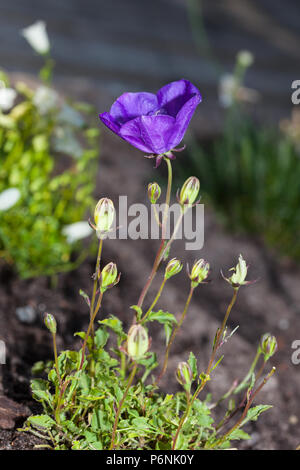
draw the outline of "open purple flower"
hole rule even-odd
[[[182,79],[178,81],[169,83],[163,87],[155,94],[145,92],[133,93],[128,92],[121,95],[113,104],[109,113],[106,112],[99,115],[102,122],[115,133],[135,147],[147,153],[158,155],[163,154],[175,148],[182,140],[190,121],[197,106],[202,100],[199,90],[191,82]]]

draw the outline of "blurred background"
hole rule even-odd
[[[275,405],[274,410],[248,431],[254,435],[247,448],[294,448],[300,443],[300,369],[291,363],[291,343],[300,336],[300,109],[291,102],[292,82],[300,78],[300,4],[298,0],[275,1],[271,0],[25,0],[0,0],[0,68],[13,88],[19,80],[26,83],[17,89],[27,105],[0,116],[0,333],[8,345],[11,358],[4,374],[4,391],[18,401],[31,405],[28,389],[28,379],[33,361],[49,358],[51,345],[42,327],[41,314],[46,310],[56,312],[60,326],[61,348],[74,346],[73,331],[85,326],[87,316],[85,308],[73,294],[82,288],[88,291],[94,258],[88,257],[89,249],[79,241],[89,234],[84,231],[78,235],[64,230],[73,224],[82,221],[100,195],[107,194],[115,200],[119,194],[128,194],[129,202],[146,201],[145,185],[153,176],[152,164],[106,129],[99,131],[98,113],[108,110],[113,100],[125,91],[155,91],[168,82],[185,77],[199,87],[204,100],[197,110],[185,140],[188,149],[176,159],[175,183],[179,186],[191,173],[199,177],[205,210],[205,244],[201,253],[214,267],[214,282],[196,296],[182,340],[172,359],[174,365],[191,349],[204,356],[208,355],[210,342],[223,315],[229,288],[218,276],[219,269],[233,266],[240,252],[251,263],[251,279],[261,278],[257,284],[244,290],[238,308],[230,320],[230,327],[241,326],[221,366],[216,386],[222,394],[239,373],[244,374],[261,334],[270,331],[277,336],[279,348],[273,362],[279,369],[262,399]],[[136,286],[142,287],[141,271],[147,273],[152,261],[144,241],[118,241],[108,247],[109,260],[116,258],[124,275],[114,300],[110,297],[109,309],[124,320],[129,305],[136,303]],[[40,54],[34,53],[20,31],[38,20],[45,21],[51,45],[51,61],[45,64]],[[11,187],[18,188],[24,199],[10,210],[1,212],[1,192]],[[184,298],[181,281],[163,299],[176,310]],[[58,94],[50,96],[41,88],[37,73],[44,65],[40,78]],[[159,169],[160,179],[164,181],[164,170]],[[21,134],[13,133],[15,122]],[[48,79],[55,62],[52,82]],[[174,381],[171,372],[165,383]],[[197,255],[188,253],[190,263]],[[185,256],[180,246],[177,256]],[[156,245],[149,243],[154,255]],[[55,110],[51,109],[50,102],[55,102]],[[158,337],[153,344],[160,347]]]
[[[137,0],[115,0],[110,2],[93,0],[64,0],[60,1],[46,0],[41,1],[1,0],[0,55],[1,65],[9,70],[35,72],[40,63],[38,56],[34,57],[32,52],[19,33],[21,29],[39,19],[46,21],[52,44],[52,55],[56,62],[56,76],[89,78],[102,85],[112,94],[117,95],[125,90],[156,89],[165,83],[183,76],[200,85],[204,98],[203,107],[207,105],[214,107],[217,96],[217,86],[220,76],[225,72],[231,72],[235,62],[236,53],[245,48],[255,55],[255,65],[247,76],[247,84],[260,92],[263,98],[263,108],[267,107],[272,115],[289,111],[291,82],[295,79],[299,60],[299,1],[287,0],[282,7],[282,2],[269,0],[215,0],[154,0],[150,2]]]

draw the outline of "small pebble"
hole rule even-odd
[[[36,312],[34,308],[32,306],[28,305],[29,306],[18,307],[16,310],[16,314],[20,322],[29,324],[33,323],[36,319]]]
[[[279,324],[279,328],[282,330],[286,330],[288,329],[290,324],[288,319],[284,318],[282,318],[281,320],[280,318]]]
[[[289,418],[289,423],[292,425],[296,425],[298,422],[298,417],[295,415],[291,415]]]

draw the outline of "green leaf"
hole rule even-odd
[[[191,351],[188,359],[188,363],[190,367],[192,372],[193,378],[194,379],[198,376],[197,361],[196,357],[195,356]]]
[[[34,427],[38,429],[51,429],[56,423],[50,416],[46,415],[35,415],[37,416],[32,416],[27,419],[27,423],[28,422]]]
[[[164,310],[160,310],[157,312],[151,311],[148,316],[147,319],[147,321],[157,321],[162,324],[169,324],[171,325],[175,323],[176,325],[177,321],[174,315],[168,312],[162,311]]]
[[[116,316],[111,315],[111,317],[97,322],[110,328],[111,329],[122,339],[126,338],[126,335],[123,330],[122,323]]]
[[[98,328],[95,334],[95,344],[98,349],[103,348],[107,342],[109,335],[103,328]]]
[[[80,288],[79,293],[84,299],[89,307],[90,307],[90,299],[88,295],[89,294],[87,294],[82,290]]]
[[[256,421],[261,413],[268,410],[269,409],[273,407],[270,405],[258,405],[249,409],[247,415],[245,419],[242,423],[241,426],[242,426],[248,422],[249,421]]]
[[[228,440],[245,440],[250,439],[250,435],[245,432],[241,429],[236,429],[228,436]]]
[[[140,307],[137,305],[133,305],[129,308],[134,309],[137,314],[137,320],[138,322],[141,318],[143,313],[141,307]]]
[[[169,323],[166,323],[164,326],[165,333],[166,339],[166,345],[168,345],[172,332],[173,328],[172,327]]]

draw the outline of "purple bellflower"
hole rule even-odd
[[[202,99],[199,91],[190,81],[182,79],[168,84],[163,87],[155,94],[146,92],[134,93],[128,92],[121,95],[113,104],[109,113],[105,112],[99,115],[100,119],[106,126],[123,139],[135,147],[146,153],[155,156],[162,156],[168,154],[169,158],[174,158],[170,151],[174,149],[182,140],[195,110]]]

